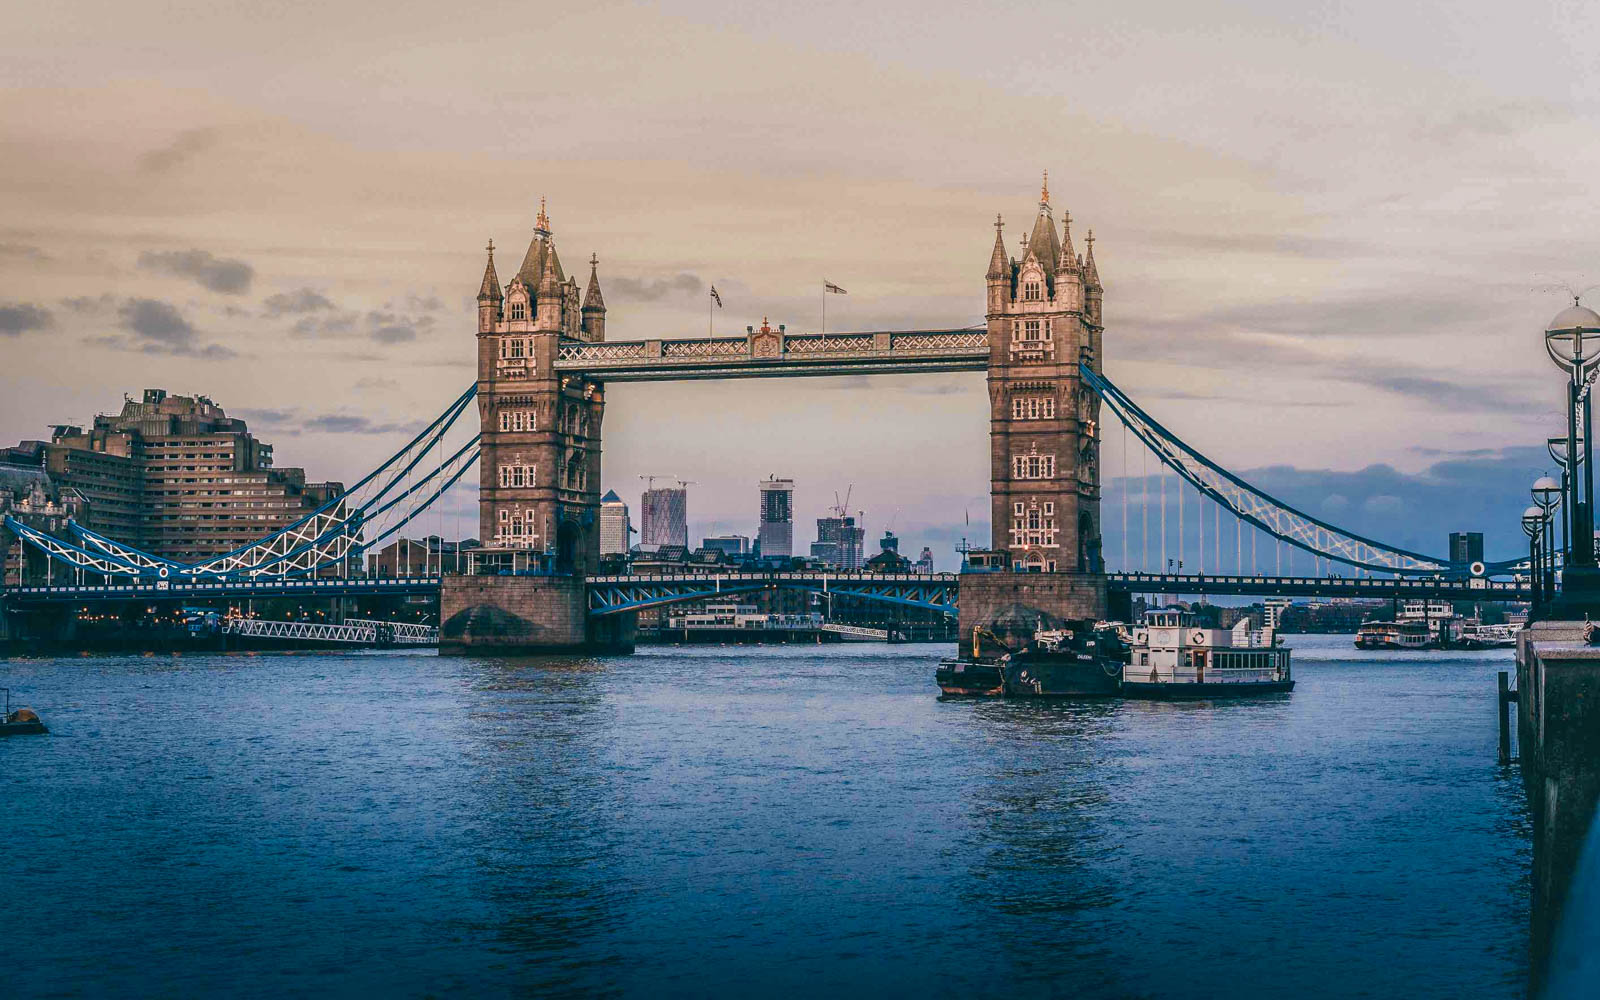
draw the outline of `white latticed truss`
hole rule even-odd
[[[193,563],[184,563],[147,553],[72,522],[69,526],[74,541],[60,540],[7,517],[6,526],[29,545],[71,568],[102,576],[166,580],[253,580],[324,575],[343,570],[353,558],[389,539],[431,506],[472,467],[478,457],[478,436],[474,431],[464,444],[445,443],[454,428],[458,439],[473,430],[474,420],[461,421],[476,394],[475,386],[467,390],[403,448],[343,494],[287,527],[229,553]]]

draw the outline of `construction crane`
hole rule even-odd
[[[842,501],[835,490],[835,503],[830,509],[836,518],[842,519],[848,516],[848,509],[850,497],[853,490],[853,484],[850,484]]]

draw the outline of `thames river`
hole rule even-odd
[[[817,995],[846,996],[1057,994],[1081,997],[1499,997],[1519,995],[1525,981],[1530,821],[1516,768],[1496,765],[1495,671],[1512,669],[1510,653],[1360,654],[1346,637],[1290,636],[1299,686],[1292,695],[1235,703],[939,702],[931,675],[944,646],[644,647],[632,658],[487,660],[398,652],[17,659],[0,663],[0,683],[43,714],[52,735],[0,741],[5,905],[0,920],[7,979],[31,996]]]

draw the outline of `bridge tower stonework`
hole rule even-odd
[[[556,372],[554,365],[562,341],[600,342],[605,338],[605,309],[594,256],[581,305],[578,283],[563,270],[543,200],[531,240],[518,270],[502,289],[495,266],[492,240],[477,300],[477,401],[480,419],[479,550],[473,554],[476,575],[446,581],[441,612],[441,645],[447,648],[555,649],[617,645],[610,636],[595,637],[586,621],[583,576],[598,569],[601,430],[605,404],[603,384],[581,376]]]
[[[986,277],[986,319],[990,354],[987,380],[990,402],[992,546],[961,579],[960,624],[965,643],[978,625],[1014,644],[1044,622],[1103,617],[1106,611],[1100,526],[1099,431],[1100,402],[1078,377],[1080,361],[1098,372],[1101,367],[1103,294],[1090,230],[1082,257],[1073,244],[1070,213],[1065,213],[1059,234],[1053,217],[1046,175],[1032,229],[1020,243],[1020,258],[1008,255],[1000,218]]]

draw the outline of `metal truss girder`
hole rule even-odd
[[[708,590],[674,586],[669,584],[655,587],[638,587],[590,588],[588,616],[597,617],[728,595],[743,594],[768,589],[767,585],[759,584]]]
[[[1387,599],[1435,597],[1458,600],[1519,603],[1531,600],[1531,586],[1527,580],[1495,580],[1479,577],[1273,577],[1261,576],[1112,573],[1107,575],[1108,586],[1122,592],[1176,595],[1191,594],[1220,594],[1244,596],[1330,597]]]
[[[989,354],[986,348],[981,354],[976,352],[940,358],[915,357],[866,360],[765,361],[756,359],[735,364],[719,363],[683,364],[606,368],[594,367],[578,362],[557,362],[554,367],[559,371],[588,375],[606,382],[631,382],[829,376],[860,374],[901,374],[959,372],[979,372],[987,370]]]
[[[113,556],[89,551],[39,531],[6,515],[4,526],[33,548],[44,553],[52,560],[77,569],[103,576],[123,576],[135,578],[164,578],[169,575],[166,567],[151,569],[135,565]]]

